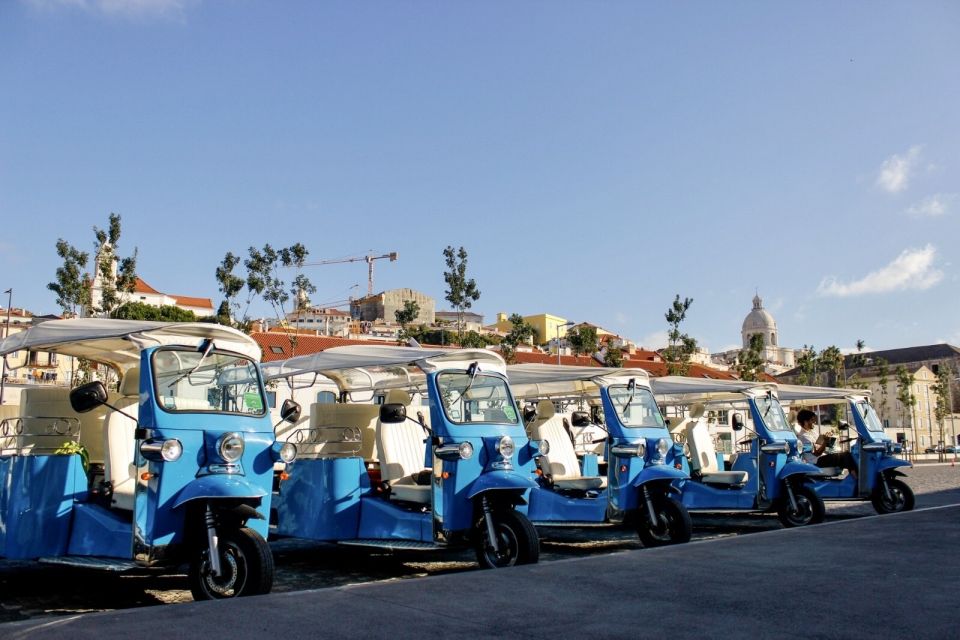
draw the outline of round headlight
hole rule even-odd
[[[637,456],[640,458],[646,458],[647,446],[645,441],[640,441],[637,446]]]
[[[783,445],[783,453],[787,455],[789,455],[790,451],[790,444],[784,440]]]
[[[459,444],[458,449],[461,459],[468,459],[472,457],[474,452],[473,445],[469,442],[465,441]]]
[[[295,444],[289,442],[285,442],[280,449],[279,455],[282,462],[289,463],[295,460],[298,452]]]
[[[499,453],[505,458],[511,458],[515,450],[515,444],[513,440],[510,436],[503,436],[500,440],[497,446]]]
[[[660,438],[657,443],[657,450],[660,457],[665,457],[665,456],[669,449],[670,445],[666,438]]]
[[[161,455],[164,460],[168,462],[172,462],[178,460],[181,456],[183,452],[183,448],[181,442],[175,439],[169,439],[164,441],[161,447]]]
[[[244,441],[242,437],[239,433],[227,433],[222,435],[218,441],[217,449],[220,456],[224,460],[229,463],[235,462],[242,457],[244,450]]]
[[[542,455],[548,455],[550,450],[550,444],[548,440],[542,438],[539,445],[539,450]]]

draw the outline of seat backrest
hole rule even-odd
[[[691,453],[691,468],[702,473],[708,473],[720,471],[717,461],[716,451],[705,420],[700,418],[687,427],[687,444]]]
[[[113,404],[120,411],[111,411],[105,416],[103,432],[104,462],[104,481],[111,483],[113,488],[112,507],[133,511],[135,489],[137,481],[137,470],[135,458],[136,441],[135,437],[136,421],[128,417],[124,413],[137,417],[139,409],[139,367],[127,371],[120,384],[120,396]]]
[[[555,416],[556,412],[552,401],[544,399],[538,402],[536,416],[528,423],[525,426],[528,436],[532,439],[539,439],[535,434],[538,433],[539,427]]]
[[[100,463],[104,462],[103,435],[103,427],[105,416],[111,410],[104,406],[98,407],[86,413],[80,414],[74,411],[69,400],[70,389],[58,387],[25,388],[21,394],[21,416],[30,419],[24,420],[24,433],[42,433],[47,423],[53,423],[55,418],[64,418],[70,424],[79,424],[80,430],[79,443],[87,450],[90,463]],[[36,442],[38,446],[49,448],[54,440],[50,438],[43,438],[43,444]],[[116,398],[115,392],[109,400],[111,405]]]
[[[547,420],[535,426],[531,437],[540,440],[546,440],[549,444],[549,454],[540,458],[541,467],[552,476],[568,478],[581,476],[579,464],[571,438],[563,423],[564,417],[560,415],[552,415]]]
[[[376,426],[376,440],[379,456],[382,479],[387,482],[395,481],[419,472],[424,469],[427,435],[422,426],[414,420],[408,419],[398,423],[382,423],[378,418]]]
[[[361,435],[361,446],[359,454],[365,461],[372,461],[377,459],[376,437],[376,427],[379,414],[379,406],[370,404],[322,403],[315,403],[311,405],[309,420],[309,428],[314,429],[336,427],[350,427],[357,428]]]

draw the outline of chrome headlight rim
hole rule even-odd
[[[540,439],[539,442],[538,448],[541,455],[549,455],[550,449],[550,442],[546,439]]]
[[[474,451],[473,445],[467,441],[463,441],[458,446],[458,452],[461,459],[466,460],[472,458]]]
[[[660,438],[657,442],[656,449],[659,458],[665,458],[667,453],[669,450],[671,445],[667,438]]]
[[[647,450],[647,445],[646,441],[642,441],[637,444],[637,456],[642,459],[646,458]]]
[[[290,442],[286,442],[279,448],[279,458],[283,463],[288,464],[294,461],[298,454],[298,450],[295,444]]]
[[[223,434],[218,438],[216,447],[218,455],[227,463],[233,463],[237,462],[242,458],[245,448],[245,442],[241,433],[237,432],[228,432]]]
[[[177,439],[167,439],[162,444],[160,450],[161,457],[167,462],[174,462],[182,456],[183,452],[183,444]]]
[[[503,435],[500,439],[497,445],[497,450],[502,457],[509,460],[513,455],[515,451],[515,444],[513,439],[508,435]]]

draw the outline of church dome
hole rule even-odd
[[[742,335],[744,347],[748,349],[751,335],[760,334],[764,336],[764,342],[765,346],[777,346],[777,339],[776,335],[777,331],[776,322],[770,313],[763,308],[762,300],[758,294],[753,299],[753,307],[742,323]]]

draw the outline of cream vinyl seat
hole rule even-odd
[[[80,414],[74,411],[69,400],[70,389],[57,387],[26,388],[21,392],[21,415],[24,419],[23,428],[25,434],[34,434],[39,436],[47,432],[46,427],[63,417],[75,430],[75,425],[79,423],[80,433],[78,441],[87,451],[90,463],[100,463],[104,462],[103,429],[105,416],[110,410],[104,406],[98,407],[88,412]],[[29,435],[23,435],[22,440],[25,447],[33,445],[46,449],[58,448],[63,443],[54,443],[51,437],[40,437],[31,439]],[[116,399],[116,394],[112,394],[109,403]]]
[[[531,439],[546,440],[549,444],[549,453],[539,458],[540,467],[554,486],[563,489],[589,490],[602,488],[605,480],[599,477],[586,477],[581,474],[579,464],[570,435],[563,426],[563,416],[556,415],[553,403],[549,400],[541,400],[538,404],[536,417],[527,428]]]
[[[412,418],[399,423],[383,423],[377,418],[376,441],[380,456],[381,478],[391,488],[391,496],[398,500],[423,504],[429,504],[431,499],[431,485],[417,485],[413,477],[425,470],[424,465],[427,435],[423,427]],[[397,403],[409,406],[412,400],[406,390],[389,390],[385,400],[387,404]]]
[[[739,485],[747,481],[749,474],[745,471],[720,471],[717,461],[716,451],[709,433],[706,421],[701,417],[687,427],[687,444],[690,450],[691,460],[691,469],[700,473],[701,480],[705,483],[712,484]]]
[[[104,423],[103,444],[105,455],[104,481],[111,483],[113,491],[111,499],[111,507],[133,511],[137,477],[135,432],[137,423],[122,413],[111,410],[106,416]],[[119,389],[120,397],[113,403],[116,408],[137,418],[139,410],[139,366],[128,370],[122,378]]]
[[[335,427],[351,427],[359,430],[361,437],[361,442],[359,454],[365,461],[370,462],[377,460],[376,432],[379,414],[379,406],[370,404],[328,403],[313,403],[310,410],[309,425],[312,429]]]

